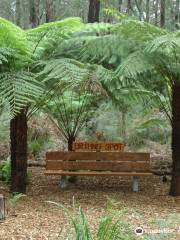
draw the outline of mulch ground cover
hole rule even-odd
[[[38,240],[45,239],[67,239],[65,236],[69,227],[67,217],[62,209],[48,202],[50,201],[62,204],[69,209],[73,206],[81,206],[85,213],[92,229],[96,229],[100,218],[106,215],[109,208],[113,208],[116,213],[126,210],[126,220],[131,226],[132,232],[136,228],[140,226],[144,229],[147,236],[153,235],[154,239],[180,239],[180,197],[175,198],[168,195],[170,182],[162,183],[162,177],[156,176],[140,177],[140,191],[136,193],[132,192],[131,187],[131,177],[79,177],[77,183],[69,185],[67,189],[60,189],[58,185],[60,178],[59,176],[44,176],[44,168],[36,167],[28,169],[33,172],[27,190],[26,196],[22,197],[14,206],[8,204],[8,213],[5,221],[0,224],[0,240],[9,240],[13,239],[17,240],[26,239]],[[3,193],[7,198],[7,203],[12,198],[6,185],[0,181],[0,193]],[[164,238],[158,238],[164,234]]]

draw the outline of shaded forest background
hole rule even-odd
[[[90,0],[15,0],[0,0],[0,16],[9,20],[24,29],[33,28],[44,23],[63,19],[67,17],[80,17],[86,23],[95,21],[113,23],[117,21],[117,18],[112,16],[118,11],[123,14],[127,14],[131,17],[135,19],[148,22],[160,27],[166,28],[170,30],[176,30],[180,28],[180,0]],[[126,142],[126,146],[131,149],[144,148],[152,151],[161,155],[166,154],[170,152],[171,133],[171,127],[167,119],[159,108],[146,108],[141,104],[121,104],[120,109],[104,102],[101,106],[94,114],[93,118],[86,124],[86,129],[81,131],[80,138],[85,139],[90,139],[104,141],[121,141]],[[29,123],[29,151],[32,158],[37,157],[43,152],[49,149],[56,148],[60,146],[65,149],[66,146],[59,137],[57,132],[52,124],[43,113],[38,112]],[[2,112],[1,117],[1,143],[2,155],[3,159],[8,145],[9,137],[6,118],[6,112]],[[97,11],[93,14],[93,8]],[[42,128],[42,125],[47,127]]]
[[[69,17],[80,17],[85,23],[97,21],[102,22],[113,23],[117,22],[117,18],[113,16],[117,11],[123,14],[127,14],[134,19],[151,23],[162,28],[166,28],[170,30],[176,30],[180,29],[180,0],[100,0],[30,0],[0,0],[0,16],[9,20],[24,29],[33,28],[44,23],[63,19]],[[152,151],[160,158],[159,166],[163,171],[167,171],[168,164],[164,161],[165,155],[170,154],[171,132],[171,126],[159,107],[145,108],[143,104],[137,103],[121,105],[119,109],[111,104],[111,102],[103,102],[90,120],[86,125],[86,128],[81,131],[79,138],[83,139],[105,141],[122,141],[126,143],[127,148],[132,149],[140,149]],[[37,112],[29,122],[29,152],[30,158],[41,158],[48,149],[56,149],[60,147],[66,150],[66,145],[57,133],[55,128],[47,116],[42,112]],[[1,130],[0,137],[2,158],[6,157],[9,140],[8,123],[6,122],[7,116],[6,111],[2,109],[1,120]],[[161,159],[165,165],[165,169],[163,168]],[[92,13],[94,5],[95,12]],[[169,155],[166,160],[169,161]]]
[[[82,18],[84,22],[88,21],[89,0],[15,0],[0,0],[0,16],[5,18],[15,23],[25,29],[30,28],[43,23],[63,19],[67,17],[73,16]],[[100,2],[97,0],[92,0],[89,2],[98,4],[100,12],[99,17],[99,21],[108,22],[112,22],[116,20],[108,15],[105,9],[112,8],[129,15],[140,20],[149,22],[157,26],[165,27],[171,30],[180,28],[179,21],[180,23],[180,15],[179,11],[180,5],[180,0],[101,0]]]

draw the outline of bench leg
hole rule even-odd
[[[63,189],[67,187],[68,185],[68,181],[67,176],[62,176],[60,182],[59,183],[59,187]]]
[[[132,185],[133,192],[138,192],[139,188],[139,178],[137,176],[133,176],[133,180]]]

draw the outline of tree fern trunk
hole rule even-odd
[[[11,120],[10,125],[10,130],[11,150],[11,191],[13,192],[17,192],[24,193],[26,190],[27,169],[27,119],[26,115],[23,110],[21,113],[17,115],[14,119]]]
[[[100,5],[100,1],[98,0],[89,0],[89,7],[88,18],[88,22],[90,23],[99,22]]]
[[[75,141],[75,137],[72,137],[68,139],[68,151],[73,151],[73,142]]]
[[[175,196],[180,196],[180,83],[175,83],[173,87],[172,107],[172,151],[173,167],[172,178],[170,190],[170,195]]]

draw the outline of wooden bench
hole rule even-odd
[[[150,168],[150,154],[148,153],[119,152],[76,152],[71,151],[67,152],[46,152],[46,169],[45,174],[50,175],[73,176],[133,176],[133,181],[132,188],[133,186],[133,191],[138,192],[138,176],[147,176],[151,175]]]

